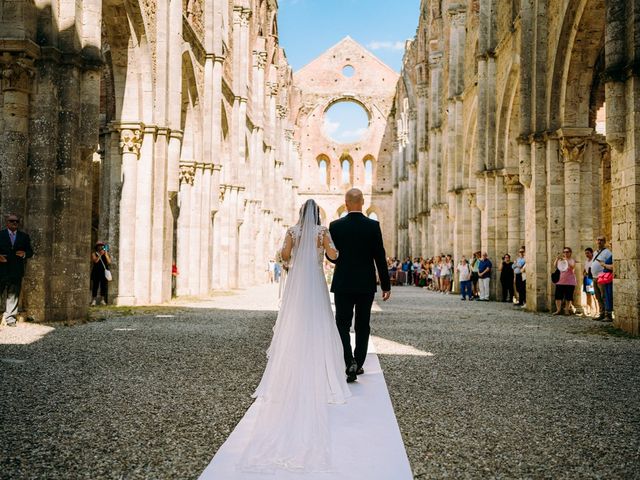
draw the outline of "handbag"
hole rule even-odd
[[[556,284],[560,279],[560,272],[558,268],[556,268],[556,269],[551,275],[551,279],[552,283]]]
[[[598,276],[597,283],[600,284],[609,284],[613,282],[613,277],[614,279],[613,272],[611,271],[604,271]]]
[[[104,271],[105,279],[109,282],[113,280],[113,278],[112,274],[108,268],[106,266],[103,260],[101,255],[99,258],[105,270]]]

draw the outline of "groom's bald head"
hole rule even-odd
[[[356,188],[352,188],[346,192],[345,197],[345,203],[348,211],[362,211],[364,203],[364,197],[362,191]]]

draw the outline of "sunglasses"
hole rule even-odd
[[[6,222],[8,223],[13,223],[18,224],[19,222],[19,220],[18,220],[11,219]]]

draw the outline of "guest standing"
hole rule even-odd
[[[515,286],[518,298],[518,306],[524,307],[526,303],[526,269],[525,248],[523,245],[518,252],[518,256],[516,260],[512,265],[515,276]]]
[[[513,263],[509,254],[505,254],[503,258],[500,268],[500,280],[502,288],[502,302],[513,302],[514,290],[514,274]]]
[[[594,259],[591,266],[591,269],[594,281],[595,290],[600,309],[600,314],[597,319],[603,321],[613,321],[613,254],[606,246],[606,239],[603,235],[597,238],[598,248],[594,255]],[[604,281],[606,277],[606,284]]]
[[[470,267],[471,267],[471,277],[473,298],[478,299],[479,297],[479,264],[481,255],[480,252],[474,252]]]
[[[575,313],[575,308],[573,305],[573,298],[576,284],[575,267],[576,262],[572,257],[572,251],[570,247],[565,247],[561,255],[557,257],[554,263],[554,267],[560,271],[560,276],[555,288],[555,298],[556,310],[552,315],[558,315],[562,313],[562,303],[565,302],[565,308],[568,314]]]
[[[467,299],[471,300],[473,299],[471,287],[471,272],[470,267],[465,257],[463,256],[458,265],[457,268],[460,283],[461,299],[463,301]]]
[[[451,281],[452,271],[452,267],[448,254],[442,260],[440,271],[441,285],[442,289],[442,293],[449,294]]]
[[[599,315],[598,310],[598,303],[595,298],[595,289],[592,271],[592,266],[594,254],[592,247],[585,248],[585,259],[583,274],[583,288],[586,298],[586,305],[583,313],[587,316],[596,317]]]
[[[480,301],[489,301],[490,291],[490,282],[492,266],[492,263],[488,257],[487,252],[484,252],[478,266],[479,272]]]
[[[6,219],[6,228],[0,231],[0,296],[6,293],[5,311],[3,317],[7,326],[14,327],[16,326],[19,299],[22,281],[25,272],[26,260],[33,256],[33,252],[30,241],[29,235],[22,231],[18,231],[19,220],[18,216],[14,214],[9,214]]]
[[[100,304],[102,305],[106,305],[108,301],[108,282],[105,273],[111,263],[111,258],[108,252],[108,245],[100,241],[96,243],[94,251],[91,256],[92,260],[91,283],[92,281],[92,297],[91,306],[96,306],[97,300],[98,288],[102,298]]]

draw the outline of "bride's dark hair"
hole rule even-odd
[[[300,215],[298,223],[302,225],[304,221],[305,215],[307,213],[307,209],[313,209],[314,221],[315,225],[321,225],[320,209],[316,202],[312,199],[308,199],[302,206],[300,210]]]

